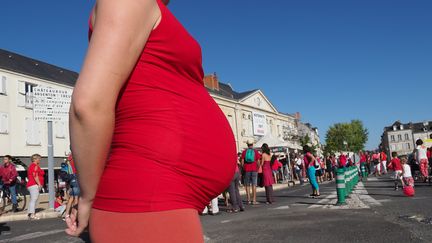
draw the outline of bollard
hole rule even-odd
[[[366,169],[366,164],[365,163],[361,163],[361,166],[362,178],[367,178],[368,177]]]
[[[336,184],[337,194],[338,200],[337,205],[344,205],[346,204],[345,200],[346,194],[346,190],[345,173],[345,169],[343,168],[338,168],[336,171]]]

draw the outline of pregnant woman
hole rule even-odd
[[[167,8],[165,0],[97,0],[90,19],[90,40],[88,52],[74,90],[70,113],[70,130],[72,150],[76,166],[81,192],[78,208],[67,220],[67,234],[77,236],[89,225],[91,242],[203,242],[202,230],[198,215],[210,201],[227,188],[234,174],[236,163],[236,150],[234,136],[225,116],[204,87],[201,51],[200,46]]]

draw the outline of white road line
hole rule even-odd
[[[269,208],[269,210],[283,210],[291,208],[287,205],[286,206],[282,206],[274,208]]]
[[[0,241],[1,242],[16,242],[33,239],[36,238],[45,236],[57,234],[65,231],[62,229],[60,230],[55,230],[44,232],[35,232],[19,236],[5,240]]]
[[[378,181],[378,178],[374,177],[369,177],[368,176],[367,181]]]
[[[232,221],[233,220],[224,220],[220,222],[223,224],[228,223]]]
[[[340,206],[336,206],[337,201],[337,193],[334,191],[329,195],[319,201],[314,205],[309,206],[308,208],[316,208],[339,209],[361,209],[370,208],[370,206],[382,206],[382,203],[368,195],[368,193],[364,186],[363,182],[359,182],[355,190],[350,195],[346,200],[347,205]],[[387,198],[385,201],[383,200],[382,202],[387,202]],[[377,178],[372,178],[375,179]]]

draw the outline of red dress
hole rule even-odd
[[[237,159],[234,135],[225,116],[203,85],[203,72],[200,46],[172,14],[161,1],[157,0],[162,16],[160,24],[152,31],[136,65],[118,97],[115,113],[115,127],[109,156],[99,184],[93,207],[102,210],[116,212],[149,212],[191,208],[201,211],[214,198],[227,188],[234,174]]]
[[[264,161],[264,163],[262,167],[263,175],[263,182],[264,186],[271,186],[275,183],[273,175],[271,166],[270,161]],[[275,162],[276,164],[276,161]]]

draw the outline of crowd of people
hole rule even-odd
[[[13,157],[9,155],[3,156],[3,163],[0,167],[0,190],[2,191],[7,189],[12,205],[11,212],[13,213],[18,212],[17,189],[18,184],[25,186],[28,192],[29,198],[27,209],[28,219],[33,220],[41,219],[36,215],[36,208],[41,190],[45,192],[45,181],[46,175],[45,171],[40,167],[40,163],[42,156],[38,154],[33,154],[30,159],[31,163],[26,170],[25,175],[20,176],[17,170],[16,166],[13,162]],[[57,175],[57,180],[54,207],[55,211],[64,219],[68,217],[73,207],[78,204],[78,197],[80,192],[77,180],[76,171],[71,153],[70,153],[68,157],[61,165],[61,169]]]
[[[228,190],[228,195],[223,193],[224,201],[230,213],[234,213],[245,210],[239,188],[243,187],[245,191],[246,204],[254,205],[259,204],[256,197],[257,187],[265,187],[266,204],[271,204],[275,202],[273,194],[273,184],[285,183],[289,180],[297,182],[301,185],[308,182],[312,188],[311,198],[320,198],[319,183],[335,180],[336,174],[336,169],[356,166],[361,180],[364,175],[379,177],[391,172],[395,182],[395,190],[399,190],[399,185],[413,192],[414,181],[417,180],[425,182],[431,179],[432,159],[432,147],[426,147],[420,138],[416,142],[416,147],[412,154],[400,156],[394,151],[389,159],[385,150],[349,152],[342,152],[321,156],[315,155],[309,146],[303,146],[303,153],[292,153],[287,156],[274,155],[267,144],[263,144],[260,148],[255,148],[252,140],[247,140],[247,148],[238,154],[238,164],[235,175]],[[210,213],[219,212],[219,209],[215,209],[217,200],[209,204]],[[208,213],[206,208],[204,213]]]

